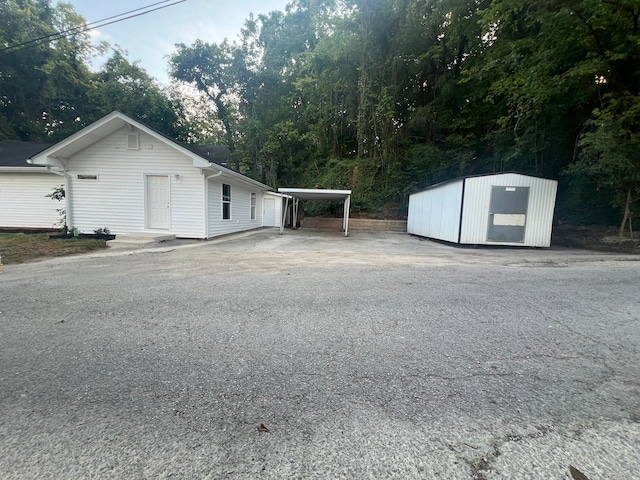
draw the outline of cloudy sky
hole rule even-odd
[[[104,40],[127,51],[131,61],[139,60],[143,68],[162,83],[168,82],[166,69],[167,61],[165,57],[174,51],[176,43],[184,43],[188,45],[199,39],[208,42],[220,42],[226,38],[234,41],[251,12],[255,15],[284,9],[289,0],[188,0],[172,5],[179,0],[171,0],[164,2],[157,0],[66,0],[90,23],[154,4],[159,4],[148,9],[169,5],[165,8],[100,28],[92,32],[95,40]],[[105,59],[95,59],[93,68],[98,69]]]

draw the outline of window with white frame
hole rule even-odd
[[[250,202],[250,216],[251,220],[255,220],[256,218],[256,193],[251,193]]]
[[[231,186],[227,184],[222,184],[222,216],[223,220],[227,220],[231,219]]]

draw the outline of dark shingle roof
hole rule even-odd
[[[225,146],[197,146],[195,153],[211,162],[227,167],[230,162],[231,153],[229,148]]]
[[[28,142],[9,140],[0,141],[0,167],[28,167],[41,168],[43,167],[31,165],[26,162],[27,159],[51,146],[51,143],[42,143]]]

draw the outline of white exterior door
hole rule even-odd
[[[275,217],[275,199],[271,198],[265,198],[263,202],[263,226],[276,226]]]
[[[159,229],[166,230],[170,229],[170,184],[168,176],[150,175],[146,177],[146,217],[148,229]]]

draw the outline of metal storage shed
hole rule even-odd
[[[424,190],[410,195],[407,228],[408,233],[460,244],[506,245],[536,247],[549,247],[557,192],[557,181],[518,173],[500,173],[458,178],[431,186]]]

